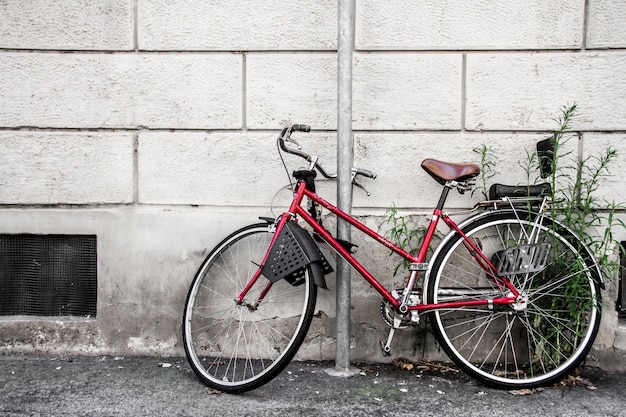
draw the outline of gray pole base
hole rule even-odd
[[[345,378],[354,376],[360,374],[361,370],[355,367],[349,366],[347,369],[334,367],[335,368],[328,368],[324,370],[328,375],[336,377],[343,377]]]

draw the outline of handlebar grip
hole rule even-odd
[[[366,170],[364,169],[356,168],[356,175],[361,175],[374,179],[377,177],[377,174],[371,171]]]
[[[291,130],[293,131],[310,132],[311,128],[309,125],[301,124],[294,124],[293,126],[292,124]]]

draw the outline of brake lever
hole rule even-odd
[[[297,146],[298,150],[302,150],[302,146],[295,140],[290,137],[285,141],[290,142],[296,145]]]
[[[365,192],[368,197],[371,196],[370,192],[362,185],[354,180],[351,182],[357,187],[361,189]]]

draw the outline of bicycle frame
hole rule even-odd
[[[478,246],[467,237],[455,222],[442,211],[443,205],[451,187],[446,186],[434,211],[424,239],[416,256],[412,255],[365,225],[308,189],[304,181],[300,181],[297,185],[293,200],[288,211],[278,218],[275,235],[270,245],[272,246],[276,237],[288,221],[292,220],[299,216],[328,244],[346,261],[389,303],[402,314],[411,311],[423,311],[471,306],[490,305],[509,305],[519,301],[521,297],[519,292],[506,277],[498,276],[496,267],[482,252]],[[434,303],[425,303],[422,296],[422,303],[415,305],[407,305],[411,291],[414,287],[419,272],[425,272],[429,269],[425,263],[428,250],[440,219],[450,228],[462,236],[464,244],[477,262],[501,289],[507,288],[511,296],[487,299]],[[349,224],[410,262],[410,274],[405,285],[404,296],[399,300],[382,284],[336,239],[301,206],[304,196],[318,204]],[[248,283],[236,300],[237,304],[242,304],[246,294],[261,276],[261,267]],[[253,306],[258,306],[273,284],[269,281]],[[267,253],[261,265],[267,261]]]

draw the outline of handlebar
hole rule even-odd
[[[353,171],[355,175],[361,175],[370,178],[375,179],[377,176],[377,174],[371,171],[359,168],[353,168]]]
[[[291,130],[293,131],[310,132],[311,128],[309,125],[299,124],[295,124],[291,126]]]
[[[311,128],[309,125],[301,124],[294,124],[285,127],[281,132],[278,140],[280,148],[287,153],[296,155],[304,159],[310,163],[309,169],[316,169],[320,174],[326,178],[331,179],[337,178],[337,173],[329,174],[321,165],[318,161],[318,157],[309,154],[303,151],[301,146],[293,139],[291,137],[291,133],[295,131],[304,132],[310,132]],[[374,179],[377,177],[376,173],[365,169],[352,167],[352,183],[366,192],[369,197],[370,193],[360,184],[355,181],[355,177],[359,175]],[[287,142],[294,143],[297,149],[287,146]]]
[[[295,124],[287,126],[283,129],[278,139],[281,149],[287,153],[297,155],[313,165],[309,168],[311,169],[315,168],[326,178],[332,179],[337,177],[337,174],[329,174],[321,165],[318,161],[318,156],[313,156],[303,151],[300,145],[296,141],[291,138],[291,133],[295,131],[304,132],[310,132],[311,128],[309,125],[301,124]],[[352,174],[353,178],[358,175],[360,175],[374,179],[377,177],[376,173],[365,169],[352,167]],[[296,149],[287,146],[286,142],[294,143],[297,147]]]
[[[287,153],[296,155],[304,159],[310,163],[314,163],[314,167],[318,169],[322,175],[328,178],[332,178],[336,177],[336,173],[334,176],[326,173],[326,171],[315,161],[312,156],[302,150],[301,146],[296,141],[291,138],[291,133],[294,131],[310,132],[310,125],[296,124],[283,128],[279,137],[278,138],[280,148]],[[291,142],[295,144],[298,149],[291,148],[287,146],[286,142]]]

